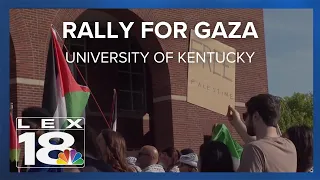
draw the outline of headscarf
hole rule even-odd
[[[186,164],[192,167],[197,168],[198,161],[198,157],[197,154],[193,153],[188,153],[190,154],[182,155],[180,157],[179,162],[185,164]]]
[[[177,166],[175,166],[168,171],[174,173],[179,173],[180,171],[179,167]]]
[[[165,173],[165,172],[164,168],[160,165],[158,164],[155,164],[151,165],[147,167],[143,170],[143,172],[147,172],[158,173]]]
[[[126,159],[129,165],[135,165],[135,164],[137,160],[137,158],[133,157],[127,157]]]
[[[141,172],[142,171],[140,167],[135,164],[137,160],[137,158],[133,157],[128,157],[126,158],[127,162],[131,168],[132,168],[137,172]]]

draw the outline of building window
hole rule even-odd
[[[118,64],[119,96],[119,107],[121,110],[132,111],[145,111],[146,107],[146,101],[145,92],[146,88],[145,71],[145,64],[143,63],[143,59],[138,59],[136,63],[132,63]],[[140,46],[134,38],[130,38],[128,45],[128,52],[141,52]],[[131,58],[133,60],[133,54]]]
[[[145,66],[142,59],[136,63],[117,64],[118,70],[117,78],[118,90],[118,110],[123,111],[127,111],[144,112],[146,109],[146,95],[145,72]],[[75,52],[87,52],[87,41],[84,37],[83,39],[66,39],[65,44],[68,49],[70,53]],[[142,52],[138,43],[135,39],[128,39],[127,43],[128,47],[127,52]],[[78,72],[74,64],[68,64],[77,82],[81,85],[86,85],[81,76]],[[90,87],[88,80],[87,68],[87,64],[83,63],[77,63],[77,66],[85,80]],[[90,112],[91,107],[88,107],[88,111]],[[133,59],[133,55],[129,58]],[[117,31],[113,33],[118,33]]]
[[[119,106],[121,110],[136,111],[141,111],[145,110],[145,96],[144,98],[145,90],[144,69],[144,65],[142,64],[119,64],[118,66],[119,90]]]

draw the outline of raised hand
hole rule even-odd
[[[241,118],[239,112],[234,108],[229,105],[228,108],[227,117],[229,121],[231,121],[238,120],[236,121],[241,120]]]

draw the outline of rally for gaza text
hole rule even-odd
[[[225,26],[222,22],[216,22],[214,26],[210,25],[210,23],[202,21],[198,23],[194,26],[195,35],[200,39],[221,37],[223,38],[240,39],[244,39],[249,37],[254,38],[259,38],[257,33],[253,22],[228,22],[227,25],[233,28],[231,31],[227,33]],[[91,23],[87,22],[82,22],[80,25],[73,22],[63,22],[63,38],[65,39],[70,37],[73,38],[80,38],[84,37],[95,38],[119,38],[119,34],[112,34],[112,25],[116,24],[112,22],[106,22],[106,32],[100,32],[100,26],[100,22],[93,22],[94,26],[92,28]],[[141,38],[146,38],[148,33],[154,33],[158,38],[163,39],[168,38],[173,35],[173,38],[187,38],[186,34],[188,27],[187,23],[183,22],[174,22],[172,26],[169,22],[161,22],[157,23],[151,22],[141,22]],[[115,23],[120,26],[123,31],[123,38],[129,38],[130,31],[135,23],[133,22],[128,23],[120,22]],[[161,27],[167,28],[165,32],[160,32]],[[240,33],[240,26],[245,26],[243,31]]]

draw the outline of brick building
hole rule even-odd
[[[264,33],[263,9],[202,9],[192,10],[174,9],[166,10],[162,9],[100,10],[72,9],[11,9],[10,14],[10,101],[14,103],[14,116],[19,116],[24,108],[31,106],[41,106],[46,61],[51,23],[62,34],[62,22],[67,21],[77,22],[112,21],[134,22],[149,21],[159,22],[164,21],[171,23],[175,21],[184,21],[192,28],[197,22],[206,21],[214,25],[217,20],[225,22],[232,21],[254,21],[260,39],[217,39],[222,42],[233,47],[239,51],[247,51],[256,52],[254,61],[250,65],[242,64],[237,65],[236,72],[236,92],[235,96],[237,110],[244,112],[244,104],[251,96],[268,91]],[[210,135],[212,124],[217,123],[225,123],[230,129],[236,139],[240,140],[238,136],[225,117],[206,109],[186,102],[187,90],[188,65],[171,61],[167,64],[156,64],[149,60],[147,64],[125,65],[120,66],[115,64],[77,64],[107,118],[110,114],[113,88],[117,88],[119,93],[118,131],[123,134],[127,141],[128,148],[136,149],[147,143],[161,148],[171,145],[181,148],[188,147],[197,149],[204,140],[205,135]],[[134,26],[129,39],[84,39],[72,40],[68,39],[64,42],[70,51],[108,51],[112,50],[129,51],[188,51],[189,39],[158,39],[152,34],[146,39],[141,39],[139,26]],[[86,114],[88,123],[98,131],[107,127],[94,101],[90,98]],[[80,84],[83,83],[74,69],[71,67]]]

